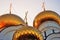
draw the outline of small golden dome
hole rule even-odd
[[[20,25],[20,24],[25,25],[25,23],[19,16],[12,14],[7,14],[0,16],[0,25],[1,23],[0,27],[1,29],[3,25],[5,28],[5,26],[9,26]]]
[[[40,27],[38,26],[42,24],[40,23],[43,23],[45,21],[54,21],[58,23],[59,25],[60,23],[60,17],[56,12],[47,10],[47,11],[40,12],[35,18],[33,24],[34,27],[36,28]]]
[[[42,36],[41,32],[34,28],[30,26],[23,26],[23,27],[17,30],[16,31],[13,36],[12,40],[28,40],[30,39],[35,40],[33,39],[39,40],[43,40],[43,36]]]

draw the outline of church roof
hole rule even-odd
[[[27,38],[33,39],[32,38],[34,39],[36,37],[37,40],[43,40],[43,36],[42,36],[41,32],[34,28],[30,26],[23,26],[23,27],[17,30],[16,31],[13,36],[13,40],[17,40]],[[23,35],[24,38],[22,38]],[[26,36],[25,37],[25,35],[26,35]],[[32,35],[33,35],[33,36],[32,37]],[[30,37],[31,35],[31,38]],[[28,39],[26,39],[26,40],[27,40]]]
[[[34,27],[38,28],[39,25],[45,21],[50,21],[48,20],[53,21],[54,21],[58,23],[59,25],[60,23],[60,17],[56,12],[48,10],[46,10],[44,11],[39,13],[35,18],[33,24]]]
[[[17,25],[22,25],[20,24],[25,25],[25,22],[22,20],[23,19],[18,16],[14,14],[3,14],[5,15],[1,15],[0,18],[0,22],[1,26],[0,24],[1,28],[3,26],[11,26],[14,25],[12,26]],[[2,25],[3,24],[5,25]]]

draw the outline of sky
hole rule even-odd
[[[0,16],[5,14],[9,14],[9,8],[11,1],[12,3],[12,14],[15,14],[19,16],[24,20],[25,14],[27,10],[28,12],[27,17],[28,21],[28,25],[31,26],[33,25],[34,18],[38,15],[37,14],[43,11],[42,4],[43,0],[0,0]],[[60,15],[60,0],[45,0],[45,8],[46,10],[50,10],[54,11]]]

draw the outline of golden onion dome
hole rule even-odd
[[[56,12],[47,10],[47,11],[40,12],[35,18],[33,24],[34,27],[36,28],[40,27],[38,26],[41,25],[43,22],[48,21],[54,21],[58,23],[59,25],[60,23],[60,17]]]
[[[43,40],[43,36],[42,36],[41,32],[34,28],[30,26],[23,26],[23,27],[17,30],[16,31],[13,36],[12,40]]]
[[[12,14],[7,14],[0,16],[0,27],[1,29],[4,25],[5,28],[5,26],[9,26],[20,25],[20,24],[25,25],[25,23],[19,16]]]

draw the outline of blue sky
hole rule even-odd
[[[28,20],[28,24],[32,26],[33,22],[34,19],[37,14],[42,11],[42,4],[43,0],[12,0],[12,5],[13,5],[12,8],[12,14],[15,14],[19,16],[20,16],[23,20],[25,16],[25,13],[28,9],[28,18],[27,16]],[[60,0],[45,0],[45,6],[46,10],[51,10],[57,12],[60,16]],[[9,13],[9,5],[11,1],[11,0],[0,0],[0,15],[7,14]]]

